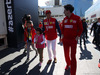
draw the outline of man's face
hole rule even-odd
[[[51,17],[51,13],[47,13],[46,15],[48,19],[49,18]]]
[[[98,22],[100,22],[100,19],[98,19]]]
[[[65,16],[68,16],[70,12],[69,11],[69,10],[64,9],[64,12]]]
[[[85,20],[82,21],[85,22]]]
[[[26,24],[28,25],[26,26],[31,27],[31,24],[29,23]]]

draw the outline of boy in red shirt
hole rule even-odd
[[[34,47],[34,37],[36,33],[35,34],[35,29],[33,28],[32,23],[31,21],[27,21],[26,26],[27,24],[27,26],[24,31],[24,40],[27,47],[26,50],[27,48],[27,62],[29,59],[29,57],[30,45],[32,45],[32,47],[36,52],[37,55],[37,52],[35,48]]]

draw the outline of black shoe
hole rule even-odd
[[[57,59],[55,58],[54,57],[54,62],[57,63]]]
[[[52,60],[48,60],[47,64],[49,64],[47,65],[51,64]]]

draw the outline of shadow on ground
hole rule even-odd
[[[4,58],[5,56],[9,56],[8,55],[21,50],[23,47],[19,47],[21,48],[8,48],[1,51],[0,52],[0,59]]]
[[[80,59],[79,57],[80,60],[87,59],[85,60],[90,60],[94,57],[93,56],[90,51],[88,51],[86,46],[85,45],[83,50],[82,46],[80,46],[81,53],[80,54]]]
[[[22,65],[20,65],[12,70],[11,70],[11,68],[21,62],[22,59],[26,56],[26,53],[24,52],[23,53],[11,60],[8,61],[4,63],[2,65],[0,65],[0,75],[8,75],[9,74],[9,75],[26,75],[26,72],[27,72],[30,63],[37,57],[37,54],[35,54],[34,58],[28,62],[26,60]],[[10,53],[7,53],[10,54]],[[20,50],[19,50],[20,51]],[[9,51],[8,52],[9,52]],[[14,51],[13,51],[14,52]]]
[[[92,43],[88,40],[86,40],[86,44],[89,44]]]
[[[53,75],[53,72],[55,67],[55,63],[53,62],[51,66],[50,70],[47,74],[47,71],[50,65],[46,65],[44,69],[40,74],[41,75]]]
[[[10,68],[15,65],[19,63],[20,63],[22,58],[25,57],[26,53],[24,53],[18,56],[12,60],[8,61],[4,63],[0,66],[0,75],[4,75],[9,72],[10,72]]]
[[[21,65],[20,65],[12,70],[9,74],[10,75],[27,75],[28,68],[30,63],[38,56],[36,55],[35,54],[34,58],[27,63],[26,61]],[[38,66],[34,67],[35,68]]]

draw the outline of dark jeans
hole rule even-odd
[[[85,38],[85,33],[82,33],[80,37],[80,45],[82,45],[82,38],[85,46],[86,45],[85,41],[86,43]]]
[[[34,44],[31,43],[33,42],[27,42],[27,49],[26,47],[27,51],[27,59],[29,59],[30,53],[30,46],[32,46],[32,48],[36,51],[35,47],[34,49]]]
[[[96,45],[99,46],[100,44],[100,35],[98,34],[97,33],[96,40]]]
[[[43,60],[43,48],[37,48],[39,55],[39,61],[42,62]]]

